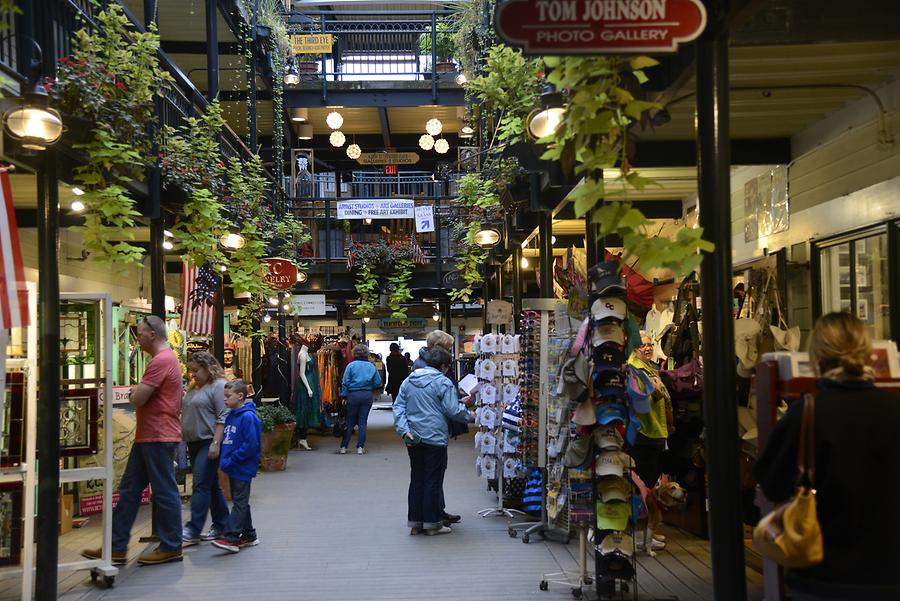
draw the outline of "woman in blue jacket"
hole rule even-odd
[[[362,455],[365,451],[366,431],[368,418],[373,402],[374,391],[382,387],[382,379],[374,365],[368,360],[369,350],[366,345],[360,344],[353,347],[353,355],[354,359],[347,367],[342,378],[342,396],[345,400],[347,422],[339,453],[346,454],[354,426],[358,426],[357,454]]]
[[[411,478],[408,495],[408,525],[411,529],[411,534],[423,533],[427,535],[446,534],[452,530],[442,522],[441,491],[443,472],[447,464],[448,418],[465,423],[468,419],[468,412],[465,405],[459,402],[457,391],[445,374],[451,364],[452,356],[446,349],[435,345],[426,355],[427,367],[414,371],[403,383],[393,407],[396,431],[407,445],[411,468]]]

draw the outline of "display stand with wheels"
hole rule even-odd
[[[556,584],[563,586],[570,587],[573,597],[580,599],[594,582],[593,578],[588,575],[588,555],[587,551],[588,539],[588,528],[584,526],[577,527],[579,546],[579,571],[565,570],[558,572],[544,574],[539,586],[540,590],[547,591],[550,584]]]

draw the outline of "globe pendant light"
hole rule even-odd
[[[434,142],[434,149],[437,153],[442,154],[446,154],[449,150],[449,144],[446,139],[442,138]]]
[[[427,134],[423,134],[419,139],[419,144],[420,148],[427,151],[432,149],[435,145],[435,140],[431,135]]]
[[[338,131],[333,131],[330,135],[329,140],[332,146],[337,147],[341,147],[345,142],[345,135],[341,131],[337,130]]]
[[[429,135],[434,136],[439,135],[442,131],[442,122],[436,118],[431,118],[426,124],[426,131]]]
[[[346,150],[346,154],[350,159],[354,160],[358,159],[361,155],[361,148],[355,143],[348,146]]]
[[[337,111],[333,111],[327,115],[326,119],[326,123],[331,129],[336,130],[340,129],[343,124],[344,120],[341,114]]]

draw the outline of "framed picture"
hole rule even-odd
[[[23,483],[19,482],[0,484],[0,566],[12,566],[19,565],[21,558],[23,523]]]
[[[99,388],[89,389],[68,389],[63,391],[64,395],[60,400],[60,455],[65,456],[76,456],[96,454],[98,450]]]
[[[4,391],[5,399],[2,441],[0,448],[0,467],[15,467],[21,464],[24,459],[25,445],[25,406],[26,402],[25,385],[25,374],[21,372],[8,372],[5,376],[5,382]]]
[[[872,360],[871,365],[875,371],[875,375],[877,379],[900,379],[900,361],[898,361],[898,353],[896,343],[890,340],[877,340],[872,342]]]
[[[856,314],[859,319],[864,322],[869,322],[869,303],[868,298],[862,297],[857,299],[857,310]]]

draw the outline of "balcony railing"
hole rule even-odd
[[[330,34],[334,37],[331,54],[305,54],[300,56],[301,81],[346,81],[375,80],[380,81],[403,80],[436,81],[442,78],[451,78],[458,67],[445,54],[458,27],[451,11],[409,11],[404,14],[358,11],[350,12],[310,14],[314,22],[291,31],[298,34]]]

